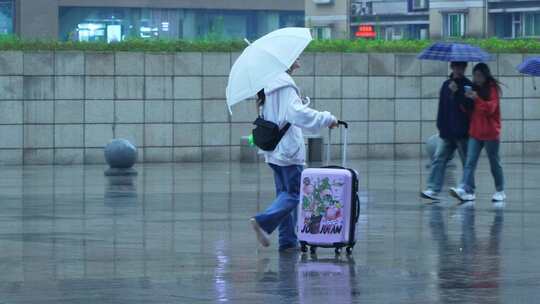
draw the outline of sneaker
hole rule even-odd
[[[466,192],[463,188],[459,187],[453,187],[449,189],[449,191],[450,195],[457,199],[462,200],[462,195],[463,197],[466,193]]]
[[[463,202],[473,201],[477,198],[476,197],[474,193],[467,193],[464,189],[460,188],[450,188],[450,194],[454,197]]]
[[[499,191],[501,192],[497,192],[493,195],[492,200],[494,202],[501,202],[505,200],[506,200],[506,196],[504,192],[505,191]]]
[[[464,202],[468,202],[475,201],[476,199],[476,195],[474,193],[470,194],[471,193],[467,193],[461,197],[461,200]]]
[[[425,199],[435,200],[439,200],[439,193],[434,191],[430,189],[424,190],[426,191],[421,192],[421,197]]]
[[[251,218],[250,220],[252,227],[256,234],[257,238],[257,239],[262,246],[265,247],[269,247],[270,245],[268,234],[260,227],[255,218]]]

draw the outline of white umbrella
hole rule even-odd
[[[231,69],[226,90],[226,97],[229,108],[240,101],[253,97],[271,81],[280,74],[289,69],[311,41],[312,37],[308,28],[297,28],[291,27],[277,30],[266,35],[257,40],[248,46],[237,59]]]

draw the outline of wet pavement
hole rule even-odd
[[[105,178],[102,166],[68,167],[3,167],[0,188],[0,303],[310,303],[538,303],[540,298],[540,203],[540,159],[507,159],[505,164],[508,200],[505,204],[491,204],[492,180],[484,160],[478,173],[479,198],[475,203],[459,204],[449,198],[437,204],[428,204],[417,197],[426,177],[425,160],[384,161],[358,161],[351,164],[360,174],[361,216],[357,229],[358,243],[352,256],[336,258],[332,250],[319,249],[317,256],[303,256],[294,253],[278,254],[275,239],[270,249],[258,249],[247,219],[266,206],[273,196],[273,181],[270,170],[263,164],[155,164],[138,166],[139,176],[132,178]],[[450,172],[448,182],[454,185],[458,172]]]

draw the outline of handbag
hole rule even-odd
[[[260,115],[253,123],[256,127],[252,130],[253,140],[254,144],[259,148],[264,151],[274,151],[277,146],[288,130],[292,124],[287,123],[281,130],[278,125],[273,122],[266,120]]]

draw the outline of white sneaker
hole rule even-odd
[[[430,189],[426,189],[425,191],[421,192],[421,197],[426,199],[435,200],[439,200],[439,193],[434,191]]]
[[[460,198],[466,194],[466,192],[463,188],[459,187],[453,187],[449,189],[450,195],[460,200],[462,199]]]
[[[460,187],[456,188],[450,188],[450,194],[454,197],[458,199],[463,202],[472,201],[474,201],[476,198],[475,194],[471,194],[466,192],[465,190]]]
[[[476,200],[476,196],[473,192],[472,194],[467,193],[461,197],[461,200],[464,202],[469,202],[474,201]]]
[[[506,200],[506,195],[504,191],[499,191],[501,192],[497,192],[493,195],[492,200],[494,202],[501,202],[505,200]]]
[[[250,221],[253,228],[256,234],[257,238],[257,239],[262,246],[265,247],[269,247],[270,245],[268,234],[260,227],[255,218],[251,218]]]

